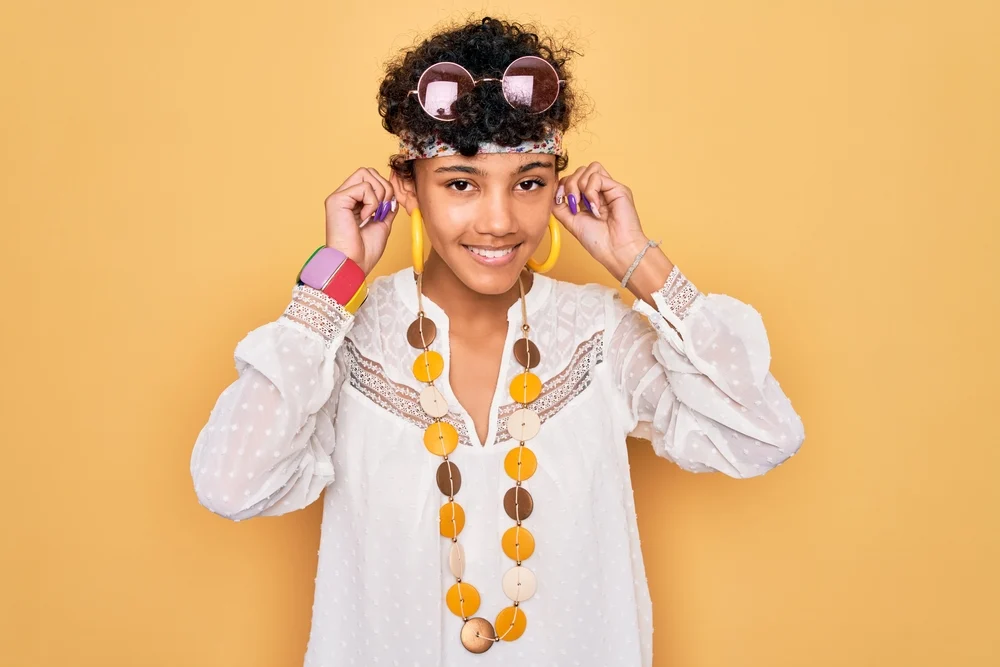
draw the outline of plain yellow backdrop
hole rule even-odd
[[[0,592],[0,664],[7,666],[300,666],[310,617],[321,507],[274,519],[229,523],[197,505],[187,468],[192,445],[220,391],[236,377],[231,353],[246,331],[280,315],[301,262],[323,238],[323,199],[357,166],[384,166],[395,145],[377,117],[375,94],[383,61],[446,19],[483,11],[542,23],[577,45],[576,84],[594,107],[588,122],[566,137],[573,167],[597,160],[634,190],[645,227],[703,291],[728,293],[759,308],[770,333],[774,372],[805,421],[806,441],[800,454],[770,475],[749,481],[683,473],[637,440],[630,447],[642,542],[653,595],[656,667],[1000,665],[997,424],[1000,185],[1000,5],[992,1],[906,1],[521,2],[478,4],[187,1],[103,2],[7,2],[0,7],[2,254],[2,465],[5,497]],[[567,241],[555,278],[614,284],[574,241]],[[408,258],[407,219],[401,215],[377,274],[403,267]]]

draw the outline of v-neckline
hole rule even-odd
[[[450,378],[451,362],[450,321],[444,310],[424,293],[422,297],[424,312],[436,325],[437,335],[429,348],[440,353],[444,361],[444,367],[441,376],[435,382],[444,395],[449,405],[449,411],[460,415],[466,427],[472,447],[478,451],[492,450],[496,442],[499,423],[499,411],[511,359],[515,332],[520,331],[521,315],[520,297],[509,308],[506,315],[507,326],[496,384],[488,413],[488,427],[485,441],[480,440],[475,424],[470,413],[458,399],[453,389]],[[401,299],[415,317],[419,310],[417,300],[417,288],[411,267],[399,271],[393,276],[395,288]],[[553,280],[537,272],[533,277],[532,287],[525,293],[525,307],[530,325],[532,314],[536,312],[551,292]],[[511,326],[515,320],[517,325]]]

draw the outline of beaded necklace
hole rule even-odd
[[[451,540],[449,568],[457,582],[446,591],[445,600],[449,610],[464,621],[460,635],[462,645],[472,653],[483,653],[499,641],[515,641],[525,632],[527,619],[519,604],[534,595],[536,588],[535,574],[521,563],[532,555],[535,545],[534,536],[521,524],[533,510],[533,498],[521,484],[537,470],[537,457],[525,444],[539,433],[540,419],[536,412],[527,407],[541,393],[541,380],[531,371],[540,361],[537,347],[530,341],[524,286],[519,274],[518,281],[522,314],[521,336],[513,345],[513,355],[523,369],[510,384],[510,396],[521,405],[508,419],[507,430],[517,445],[509,451],[504,460],[505,473],[516,482],[504,495],[504,510],[515,523],[501,538],[502,551],[516,563],[502,576],[502,590],[513,603],[499,612],[494,623],[480,616],[473,616],[480,607],[480,594],[476,588],[463,580],[465,565],[464,549],[457,539],[465,524],[464,508],[454,500],[461,487],[461,473],[449,457],[458,444],[458,432],[452,425],[441,420],[448,412],[447,401],[433,383],[443,372],[444,363],[440,353],[428,349],[436,337],[437,327],[422,310],[422,273],[417,275],[418,317],[408,328],[407,339],[411,346],[422,351],[413,364],[414,377],[427,385],[420,394],[419,405],[433,421],[424,432],[423,443],[430,453],[444,458],[436,473],[437,486],[447,499],[439,513],[440,535]]]

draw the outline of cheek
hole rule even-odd
[[[425,227],[427,235],[435,247],[439,249],[456,244],[472,225],[472,222],[466,220],[467,215],[462,214],[454,209],[445,208],[435,213],[429,224],[425,216]]]

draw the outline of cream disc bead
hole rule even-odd
[[[451,572],[456,578],[460,579],[464,577],[465,561],[464,547],[459,542],[453,542],[450,550],[449,559],[449,567]]]
[[[437,418],[444,417],[448,412],[448,404],[441,391],[434,386],[427,386],[421,392],[419,398],[420,405],[425,412],[432,417]]]
[[[522,565],[520,566],[514,566],[505,573],[502,579],[502,588],[505,594],[510,599],[515,602],[522,602],[530,598],[535,594],[537,587],[535,576],[531,570]]]
[[[538,433],[540,429],[540,420],[536,412],[527,408],[520,408],[511,414],[508,418],[507,425],[507,429],[513,439],[521,441],[527,441],[535,437]]]

